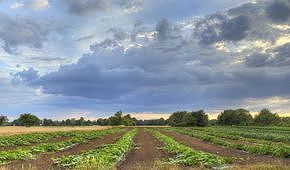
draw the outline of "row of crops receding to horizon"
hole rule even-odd
[[[0,160],[1,166],[6,166],[13,165],[16,161],[21,160],[25,163],[25,161],[34,159],[37,160],[42,154],[50,154],[51,165],[57,169],[110,169],[115,167],[125,159],[127,153],[134,149],[138,150],[143,146],[133,142],[140,132],[140,128],[117,127],[108,129],[85,131],[77,131],[41,133],[21,134],[0,137]],[[169,154],[171,158],[165,158],[159,161],[165,164],[176,165],[182,167],[194,167],[213,168],[233,166],[237,162],[233,161],[240,158],[222,155],[219,153],[212,153],[208,151],[204,151],[185,144],[182,138],[177,139],[170,135],[173,133],[186,136],[190,139],[214,145],[225,149],[229,148],[249,154],[261,155],[265,155],[271,158],[285,160],[289,162],[290,156],[290,128],[272,127],[243,127],[237,126],[229,127],[218,126],[214,127],[160,127],[152,128],[148,127],[144,128],[144,132],[151,136],[161,143],[163,147],[151,146],[155,149],[161,150]],[[77,146],[85,145],[92,143],[84,150],[80,150],[76,152],[72,152],[68,155],[62,156],[55,154],[66,150],[73,149]],[[109,136],[116,136],[106,143],[102,141]],[[93,140],[99,141],[97,145],[92,144]]]

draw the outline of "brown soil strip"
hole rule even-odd
[[[33,143],[29,145],[22,145],[12,146],[0,147],[0,151],[17,150],[15,149],[22,148],[31,147],[39,145],[43,143],[55,143],[65,141],[70,139],[72,137],[55,137],[57,138],[53,138],[46,141],[44,141],[40,143]]]
[[[126,156],[125,160],[120,163],[117,167],[118,170],[137,170],[144,169],[148,170],[152,169],[152,168],[156,162],[157,161],[171,157],[170,154],[162,150],[162,143],[156,139],[146,132],[145,132],[143,128],[139,128],[137,133],[133,140],[134,144],[135,144],[135,148],[130,151]]]
[[[252,154],[242,151],[234,149],[228,148],[227,148],[199,140],[195,138],[181,134],[175,132],[163,131],[161,132],[165,134],[172,137],[181,143],[191,147],[196,150],[198,150],[223,156],[226,157],[239,158],[237,159],[233,159],[234,163],[242,164],[257,163],[275,163],[290,164],[290,159],[276,158],[269,156],[260,155]]]
[[[24,160],[20,160],[14,161],[9,164],[5,166],[0,167],[0,169],[18,170],[25,169],[40,169],[44,170],[51,169],[58,169],[53,163],[53,158],[56,158],[64,156],[80,154],[82,152],[94,149],[99,146],[105,144],[109,144],[113,143],[122,136],[125,132],[124,131],[122,132],[118,132],[113,134],[102,136],[101,138],[97,138],[90,141],[88,143],[76,145],[67,149],[52,153],[43,154],[38,157],[35,159]]]

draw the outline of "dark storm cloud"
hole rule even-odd
[[[121,28],[113,28],[108,31],[112,37],[91,45],[91,53],[83,55],[76,63],[62,66],[56,71],[39,76],[33,68],[14,75],[15,80],[21,81],[30,86],[41,88],[44,93],[65,96],[72,96],[110,103],[128,104],[132,106],[139,105],[156,105],[169,104],[194,105],[197,101],[205,105],[214,99],[240,101],[246,98],[258,97],[289,96],[290,73],[287,69],[277,67],[289,64],[288,56],[289,52],[289,44],[270,50],[266,56],[257,47],[246,52],[237,52],[227,53],[211,47],[200,46],[197,41],[202,44],[212,44],[220,41],[224,41],[237,48],[241,39],[247,41],[249,37],[253,40],[261,40],[256,37],[264,37],[263,34],[269,34],[268,30],[275,30],[266,26],[271,24],[263,12],[266,6],[253,4],[250,7],[261,7],[258,13],[253,12],[254,17],[249,11],[243,12],[242,8],[219,14],[214,14],[206,17],[198,22],[186,23],[184,27],[170,22],[166,19],[161,19],[150,32],[156,31],[156,35],[140,46],[127,49],[126,43],[134,46],[139,37],[135,35],[141,32],[141,38],[146,36],[141,24],[137,24],[133,33],[125,31]],[[198,37],[198,41],[188,36],[194,28],[194,38]],[[239,56],[246,56],[244,63],[239,62]],[[273,35],[275,41],[280,33]],[[130,42],[127,37],[135,37]],[[186,28],[186,24],[190,25],[190,29]],[[269,66],[277,68],[265,68]]]
[[[21,45],[24,45],[36,48],[42,48],[44,42],[47,41],[47,38],[50,31],[48,26],[44,24],[30,20],[26,18],[17,18],[13,20],[3,15],[0,15],[0,19],[1,23],[0,28],[0,39],[2,39],[4,43],[3,49],[7,52],[10,53],[14,53],[17,51],[17,47]]]
[[[276,0],[268,6],[266,10],[267,15],[275,22],[286,22],[290,17],[290,1],[288,0]]]
[[[283,45],[273,49],[267,51],[267,53],[255,53],[250,55],[245,58],[245,64],[250,67],[263,67],[267,66],[272,67],[276,67],[289,66],[290,64],[290,43],[287,43]]]
[[[248,17],[244,16],[245,15],[241,15],[239,16],[234,18],[227,21],[222,24],[221,29],[221,36],[223,40],[237,41],[241,40],[246,36],[246,32],[249,28],[249,21]]]
[[[241,15],[230,19],[224,15],[220,14],[214,14],[201,21],[197,23],[197,26],[194,34],[200,39],[200,43],[203,44],[207,45],[215,43],[219,41],[237,41],[241,40],[246,37],[246,32],[250,27],[249,19],[247,16]]]
[[[172,24],[165,18],[162,18],[157,24],[156,26],[157,36],[159,40],[163,41],[167,40],[170,36],[171,32],[172,32],[173,28]]]
[[[68,4],[69,13],[70,12],[77,15],[82,15],[87,14],[91,12],[93,12],[97,10],[103,10],[107,9],[109,4],[108,4],[106,0],[71,0],[67,1],[67,0],[64,2]]]

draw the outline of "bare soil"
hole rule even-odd
[[[156,163],[157,162],[170,157],[172,156],[168,153],[162,150],[162,143],[152,136],[146,132],[145,132],[143,128],[138,128],[138,131],[136,135],[133,140],[135,146],[126,156],[124,160],[125,161],[120,162],[118,166],[117,167],[118,170],[137,170],[142,169],[151,170]]]
[[[286,164],[290,164],[290,159],[276,158],[269,156],[260,155],[252,154],[242,151],[234,149],[228,148],[227,148],[199,140],[195,138],[181,134],[174,132],[163,131],[161,132],[165,134],[172,137],[176,140],[183,144],[187,145],[196,150],[202,151],[219,155],[227,157],[237,158],[238,159],[233,159],[233,162],[239,164],[263,163],[273,163]]]
[[[35,159],[24,160],[20,160],[14,161],[7,165],[0,167],[0,169],[18,170],[25,169],[39,169],[43,170],[52,169],[59,169],[54,165],[53,160],[54,158],[58,158],[64,156],[80,154],[82,152],[94,149],[99,146],[103,145],[104,144],[109,144],[113,143],[121,137],[125,132],[119,132],[112,134],[103,136],[99,138],[94,139],[88,142],[88,143],[76,145],[72,147],[56,152],[52,153],[48,153],[40,155]]]

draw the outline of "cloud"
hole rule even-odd
[[[249,28],[249,20],[247,16],[241,15],[240,16],[233,18],[223,23],[221,27],[221,34],[222,40],[238,41],[241,40],[246,37],[246,33],[245,33]]]
[[[24,70],[13,75],[13,79],[12,82],[17,84],[21,82],[25,84],[30,86],[34,86],[34,85],[39,79],[39,75],[37,71],[32,68],[28,68],[30,69]]]
[[[249,19],[248,17],[244,15],[240,15],[236,17],[230,18],[224,15],[220,14],[214,14],[212,15],[211,15],[205,19],[197,23],[195,31],[195,35],[201,40],[199,40],[201,44],[209,45],[220,41],[239,41],[246,37],[246,32],[250,27]]]
[[[35,10],[43,10],[49,7],[49,0],[28,0],[26,3],[26,5],[30,7]]]
[[[70,13],[77,15],[82,16],[93,13],[99,11],[105,11],[109,9],[118,8],[130,13],[132,12],[136,12],[141,8],[143,1],[143,0],[96,0],[81,0],[83,1],[75,0],[72,0],[68,1],[63,1],[68,5],[68,9]]]
[[[47,41],[48,36],[50,31],[49,30],[48,26],[39,22],[38,22],[24,18],[11,19],[6,16],[2,15],[0,15],[1,26],[0,27],[0,37],[3,41],[4,42],[4,46],[3,47],[6,52],[11,53],[16,53],[17,49],[18,46],[25,45],[35,48],[39,48],[38,49],[42,48],[44,42]]]
[[[71,53],[67,56],[74,56],[74,63],[68,62],[58,68],[42,70],[37,62],[61,61],[63,56],[56,55],[32,57],[26,57],[35,61],[33,69],[28,65],[20,66],[26,69],[12,75],[14,84],[18,86],[23,84],[37,90],[41,94],[50,96],[50,98],[42,101],[38,106],[47,105],[57,108],[67,109],[72,108],[115,111],[124,108],[131,112],[158,111],[163,112],[181,109],[203,108],[207,109],[225,108],[237,106],[242,107],[243,101],[249,98],[257,98],[257,100],[277,96],[288,98],[290,94],[288,85],[290,81],[290,73],[286,67],[290,65],[288,57],[290,47],[287,37],[289,30],[287,22],[279,25],[270,18],[266,10],[270,3],[260,2],[247,4],[224,12],[220,12],[199,18],[193,18],[189,17],[183,20],[177,17],[162,18],[158,17],[148,18],[143,21],[131,22],[135,19],[140,19],[140,15],[131,14],[124,16],[126,21],[111,24],[111,20],[106,18],[102,31],[93,27],[94,23],[103,24],[92,20],[91,13],[118,8],[117,11],[134,8],[139,5],[141,1],[103,1],[104,4],[94,4],[101,1],[65,1],[70,12],[81,17],[67,16],[81,22],[75,22],[78,27],[85,25],[82,31],[75,33],[73,40],[90,43],[90,50],[81,55]],[[34,46],[33,38],[38,38],[38,33],[33,33],[26,38],[17,41],[19,31],[13,30],[15,36],[4,37],[8,43],[4,41],[12,50],[24,44],[38,49],[42,47],[48,34],[41,34],[39,46]],[[35,32],[42,30],[42,26],[30,26],[37,28]],[[58,36],[52,44],[63,38]],[[81,47],[88,48],[83,43]],[[18,19],[12,21],[18,23]],[[14,68],[18,72],[20,68]]]
[[[282,22],[286,22],[290,17],[290,2],[287,0],[275,0],[274,2],[269,5],[266,9],[266,12],[269,17],[270,18],[275,22],[279,23]]]
[[[69,12],[70,12],[77,15],[84,15],[93,12],[97,10],[104,10],[108,8],[108,6],[107,1],[103,0],[81,0],[83,1],[75,0],[69,0],[71,1],[66,1],[64,2],[68,4],[68,8]]]
[[[289,57],[290,51],[290,43],[287,43],[283,45],[275,48],[274,49],[270,49],[266,52],[268,53],[255,53],[250,55],[246,57],[245,62],[247,66],[252,67],[263,67],[267,66],[274,67],[278,67],[289,66],[290,64],[290,55]]]

